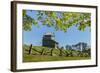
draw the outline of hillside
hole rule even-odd
[[[51,48],[39,46],[32,46],[31,53],[29,53],[29,47],[31,46],[25,45],[23,47],[23,62],[33,62],[48,61],[54,61],[69,60],[81,60],[90,59],[90,56],[88,52],[82,52],[74,50],[70,50],[61,48],[54,49],[56,48]]]

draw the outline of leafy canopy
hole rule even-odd
[[[69,28],[74,25],[79,29],[77,30],[83,30],[84,31],[86,27],[90,27],[91,25],[91,14],[89,13],[73,12],[59,12],[55,11],[57,12],[51,11],[37,11],[37,15],[36,16],[38,17],[34,18],[33,18],[27,14],[27,10],[25,10],[23,10],[23,29],[26,31],[30,31],[32,29],[32,25],[37,25],[41,22],[44,26],[45,25],[49,27],[53,27],[57,30],[60,30],[66,32],[68,28]],[[33,13],[34,14],[32,10],[28,10],[29,11]]]

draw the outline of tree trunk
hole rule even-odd
[[[29,54],[33,53],[32,52],[32,43],[29,48]]]

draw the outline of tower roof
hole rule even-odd
[[[54,33],[50,32],[46,32],[48,33],[45,33],[45,35],[52,35],[53,37]]]

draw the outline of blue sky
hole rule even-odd
[[[61,46],[65,47],[67,45],[77,44],[79,42],[84,42],[89,44],[90,46],[90,39],[91,35],[89,34],[91,34],[90,29],[88,26],[85,30],[86,31],[81,31],[77,30],[77,27],[75,26],[73,26],[67,30],[67,32],[60,31],[56,31],[54,27],[51,27],[45,26],[40,23],[39,22],[38,26],[34,26],[33,24],[32,29],[31,31],[24,31],[23,29],[23,43],[26,44],[31,44],[31,43],[36,46],[41,46],[42,44],[42,38],[45,33],[50,32],[54,33],[55,35],[55,40],[60,43],[59,44],[60,48]],[[34,11],[30,12],[28,10],[27,14],[34,18],[36,18],[36,13],[38,12]]]

